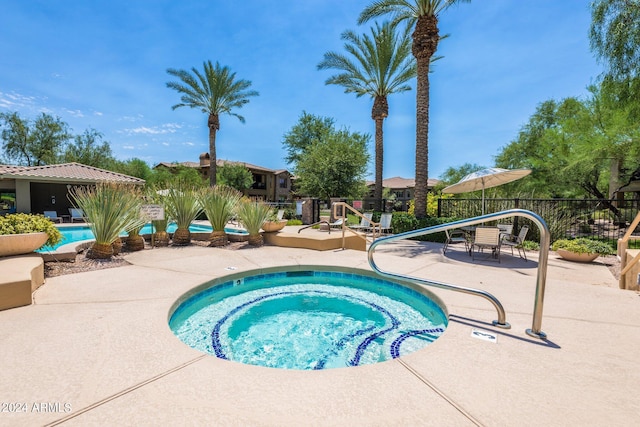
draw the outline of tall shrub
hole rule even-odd
[[[118,239],[121,232],[130,230],[143,225],[145,221],[140,215],[140,207],[142,203],[142,196],[138,189],[129,185],[109,183],[102,183],[92,187],[74,187],[70,193],[73,200],[78,207],[82,209],[95,238],[95,242],[87,255],[89,258],[108,259],[112,257],[113,253],[112,243]]]
[[[167,201],[167,210],[170,218],[176,222],[177,228],[173,236],[173,245],[188,245],[191,241],[189,227],[192,222],[202,211],[201,207],[197,199],[197,192],[195,187],[183,182],[177,182],[174,187],[167,190],[166,203]]]
[[[228,242],[228,237],[225,231],[225,227],[229,220],[233,217],[235,209],[242,196],[240,192],[233,188],[223,185],[216,185],[216,186],[203,189],[199,192],[198,196],[199,202],[212,226],[213,230],[209,238],[211,246],[225,246]]]
[[[260,230],[265,221],[267,221],[271,213],[271,208],[267,205],[261,202],[256,202],[245,198],[239,203],[237,211],[238,212],[239,220],[243,225],[249,234],[248,243],[253,246],[261,246],[263,243],[263,237],[260,233]]]

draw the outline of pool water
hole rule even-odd
[[[437,339],[446,329],[447,317],[441,307],[425,295],[396,283],[361,275],[339,272],[299,271],[253,276],[227,282],[207,289],[189,298],[177,307],[170,318],[170,328],[185,343],[198,350],[222,358],[248,364],[278,368],[312,370],[363,365],[385,361],[419,350]]]
[[[68,227],[59,227],[62,237],[61,241],[56,246],[44,246],[36,252],[46,252],[54,250],[63,245],[71,243],[94,239],[94,236],[91,230],[88,226],[72,226]],[[205,225],[193,224],[188,228],[192,232],[212,232],[212,227]],[[141,230],[140,234],[152,234],[152,229],[151,224],[146,224]],[[171,223],[167,228],[168,233],[172,233],[177,229],[177,225],[175,223]],[[228,233],[235,233],[246,234],[246,231],[234,229],[224,229]],[[120,235],[126,236],[127,232]]]

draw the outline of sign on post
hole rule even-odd
[[[164,208],[162,205],[154,204],[145,204],[147,205],[142,205],[140,211],[142,216],[147,219],[152,221],[155,220],[163,220],[165,217],[164,212]]]

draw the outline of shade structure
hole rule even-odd
[[[482,190],[482,213],[484,216],[485,208],[485,200],[484,189],[491,188],[517,180],[531,173],[531,169],[516,169],[512,170],[499,168],[487,168],[472,173],[466,176],[457,183],[449,186],[443,189],[443,193],[462,193]]]

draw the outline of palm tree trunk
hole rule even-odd
[[[210,114],[208,119],[209,135],[209,152],[210,156],[209,177],[210,186],[212,187],[216,185],[216,169],[217,165],[216,144],[216,134],[219,129],[219,118],[217,114]]]
[[[439,38],[436,16],[420,16],[417,21],[413,37],[412,53],[416,59],[417,75],[416,138],[415,202],[415,208],[414,213],[417,218],[426,218],[426,205],[428,178],[428,140],[429,118],[429,71],[431,58],[436,51]]]
[[[372,110],[372,119],[375,120],[375,178],[374,197],[377,210],[382,210],[383,176],[383,153],[384,149],[383,144],[383,121],[388,115],[388,104],[386,96],[376,96]]]
[[[376,209],[380,211],[382,210],[383,176],[383,121],[382,117],[375,120],[375,184],[374,197],[377,208]]]

